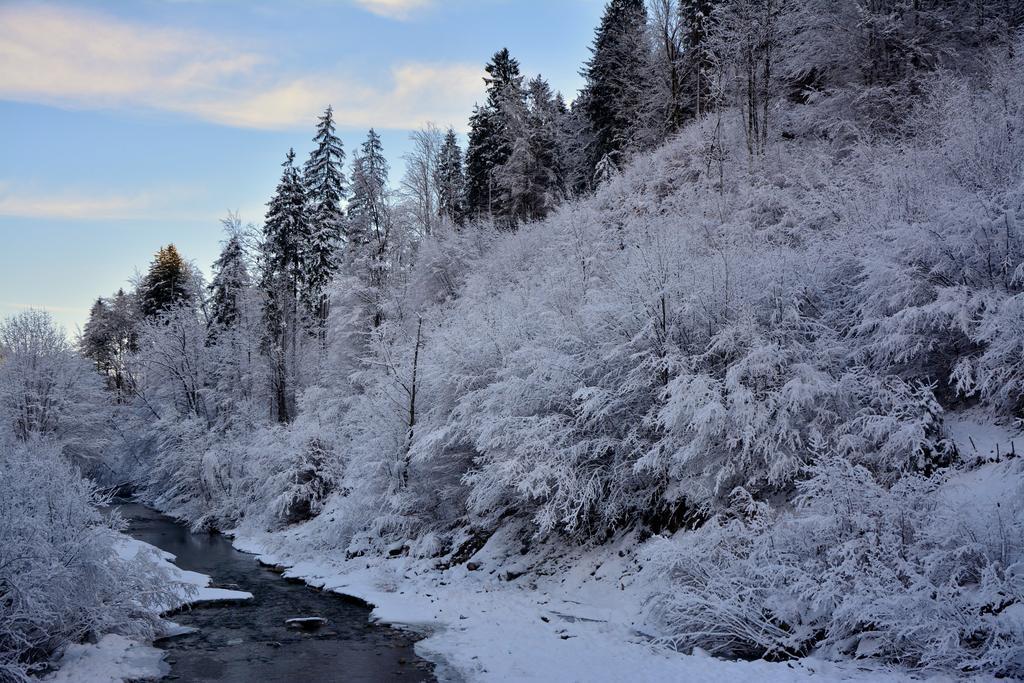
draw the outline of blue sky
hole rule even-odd
[[[247,222],[259,222],[289,146],[303,156],[308,152],[316,115],[328,104],[334,105],[347,151],[359,144],[371,124],[381,132],[397,184],[410,130],[429,121],[463,130],[473,103],[483,98],[482,67],[496,50],[507,45],[528,75],[541,73],[570,99],[581,84],[578,73],[603,7],[603,0],[142,0],[76,2],[0,2],[0,317],[30,306],[46,308],[72,332],[83,323],[92,300],[125,285],[161,245],[171,242],[205,270],[216,256],[221,238],[219,219],[233,209]]]

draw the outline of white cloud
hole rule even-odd
[[[308,126],[326,105],[334,102],[340,126],[414,128],[427,121],[450,123],[464,121],[481,88],[480,69],[466,65],[407,63],[394,66],[384,82],[369,83],[358,77],[319,73],[297,76],[287,73],[268,56],[232,46],[228,40],[198,32],[162,29],[81,10],[35,5],[0,5],[0,98],[74,108],[145,108],[176,112],[225,125],[269,129]],[[427,0],[358,0],[369,9],[395,17],[425,4]]]
[[[85,106],[117,106],[125,103],[152,104],[179,96],[186,90],[214,89],[222,82],[251,73],[261,60],[256,54],[229,50],[205,36],[132,24],[73,9],[31,5],[8,5],[0,8],[0,93],[3,97],[49,103],[73,103]]]
[[[110,196],[100,197],[65,195],[50,196],[42,195],[11,194],[0,195],[0,216],[31,218],[92,219],[105,219],[136,218],[144,214],[148,204],[148,198],[141,196]]]
[[[386,84],[371,86],[356,79],[316,76],[285,81],[240,95],[235,99],[197,102],[194,110],[204,118],[233,126],[256,128],[276,128],[308,124],[327,103],[333,103],[336,119],[341,125],[364,128],[415,128],[429,121],[461,126],[478,96],[482,73],[479,68],[460,65],[406,63],[392,68]]]
[[[389,18],[398,19],[407,19],[416,10],[426,8],[433,4],[433,0],[355,0],[356,4],[375,14]]]
[[[142,220],[157,217],[164,219],[194,219],[205,215],[183,213],[180,207],[189,205],[197,195],[196,190],[185,187],[161,187],[159,191],[142,191],[122,194],[100,193],[77,189],[43,190],[0,181],[0,217],[10,217],[40,219],[109,220]]]

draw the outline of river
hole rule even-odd
[[[434,681],[431,665],[413,653],[413,635],[370,623],[368,607],[292,582],[257,564],[253,556],[238,552],[224,536],[192,533],[183,525],[144,506],[127,502],[118,506],[132,536],[174,554],[179,567],[209,575],[217,586],[252,592],[254,599],[244,603],[202,605],[173,615],[174,622],[199,629],[194,633],[156,642],[156,646],[166,650],[171,672],[167,679],[192,682],[262,683],[356,681]],[[306,632],[285,627],[287,618],[320,617],[328,621],[320,630]]]

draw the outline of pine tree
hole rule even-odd
[[[473,217],[503,217],[507,211],[500,204],[500,191],[496,192],[495,173],[498,168],[507,162],[512,153],[514,138],[510,133],[510,119],[525,100],[518,61],[511,57],[507,48],[496,53],[485,69],[488,75],[484,80],[489,90],[486,105],[476,107],[470,121],[470,134],[466,155],[467,211]]]
[[[474,109],[469,121],[470,129],[465,164],[466,185],[465,202],[467,213],[472,219],[479,220],[489,216],[492,204],[494,159],[497,155],[496,151],[499,129],[498,114],[485,106],[477,105]]]
[[[610,155],[605,155],[598,163],[594,172],[594,187],[600,187],[608,182],[618,174],[619,170],[612,159]]]
[[[352,196],[349,206],[349,220],[351,240],[348,257],[351,269],[361,278],[368,289],[367,298],[372,299],[374,327],[383,321],[383,310],[380,296],[388,276],[392,223],[387,191],[389,167],[384,155],[381,139],[372,128],[353,162],[352,183]]]
[[[209,287],[210,293],[210,334],[213,339],[218,332],[234,327],[240,318],[240,298],[251,285],[250,277],[240,236],[236,234],[230,234],[213,266],[213,278]]]
[[[588,119],[588,96],[585,89],[572,103],[567,112],[561,119],[559,129],[559,146],[562,156],[561,165],[563,170],[564,180],[567,195],[584,195],[592,189],[594,168],[589,157],[594,141],[594,135]]]
[[[679,8],[683,33],[682,40],[682,95],[684,102],[684,117],[701,117],[713,107],[712,95],[713,73],[714,66],[712,53],[709,43],[710,34],[713,28],[715,7],[718,0],[681,0]]]
[[[383,154],[381,139],[372,128],[353,163],[352,184],[352,196],[349,206],[349,230],[353,244],[380,255],[386,252],[390,228],[390,220],[387,202],[387,189],[389,166]]]
[[[93,361],[98,372],[105,377],[109,388],[114,391],[118,402],[125,400],[129,388],[129,376],[125,367],[128,358],[138,350],[138,341],[136,313],[131,297],[121,289],[110,299],[99,298],[91,308],[89,318],[85,325],[80,343],[82,354]]]
[[[109,367],[109,326],[111,314],[110,307],[103,298],[99,296],[90,309],[89,317],[83,328],[80,344],[80,348],[83,355],[93,361],[97,370],[102,374],[106,374]]]
[[[274,408],[279,422],[289,422],[293,414],[297,364],[298,329],[300,324],[299,302],[303,277],[302,246],[307,233],[306,197],[301,176],[294,163],[294,150],[289,150],[275,194],[269,204],[265,220],[261,259],[262,269],[261,289],[264,294],[265,349],[272,361],[273,375]]]
[[[521,222],[541,220],[554,208],[564,195],[564,187],[558,131],[561,115],[558,104],[547,82],[538,75],[527,84],[527,102],[507,101],[506,116],[509,134],[513,138],[512,151],[508,160],[495,171],[503,219],[510,228]]]
[[[464,201],[465,185],[465,179],[462,154],[455,131],[450,128],[447,132],[438,158],[436,183],[439,196],[439,215],[448,220],[455,225],[462,225],[465,213]]]
[[[346,196],[346,185],[344,171],[345,154],[341,140],[336,136],[332,108],[328,107],[318,121],[317,133],[313,140],[316,144],[304,169],[305,190],[308,202],[308,238],[304,243],[303,266],[303,304],[313,323],[317,336],[323,339],[329,310],[329,299],[325,291],[334,278],[338,265],[338,252],[342,244],[344,221],[342,203]]]
[[[192,276],[189,268],[172,243],[158,251],[139,287],[141,309],[144,315],[154,317],[180,304],[192,302],[193,290]]]
[[[647,15],[644,0],[611,0],[607,6],[592,47],[592,57],[585,65],[587,117],[593,132],[593,141],[588,155],[592,169],[606,156],[619,165],[626,154],[639,148],[642,143],[638,135],[646,126],[643,104],[649,85],[650,57],[646,35]]]

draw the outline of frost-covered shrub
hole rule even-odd
[[[686,496],[701,502],[719,498],[735,487],[785,489],[814,454],[812,445],[833,437],[850,410],[850,396],[844,394],[826,353],[815,357],[817,338],[828,331],[792,307],[766,325],[751,318],[727,326],[712,339],[705,353],[687,359],[664,389],[664,401],[654,418],[665,439],[637,466],[667,469],[670,476],[681,481]]]
[[[280,477],[284,489],[273,501],[271,507],[272,513],[281,524],[288,525],[307,521],[320,513],[326,498],[334,489],[334,480],[331,464],[332,455],[327,444],[314,436],[305,445],[295,459]]]
[[[1024,134],[1024,72],[1019,55],[994,64],[989,81],[982,86],[963,80],[942,77],[932,85],[932,96],[918,108],[914,125],[917,131],[914,144],[892,151],[871,150],[875,158],[863,168],[881,183],[866,177],[858,182],[872,188],[857,199],[842,221],[851,231],[867,229],[856,256],[858,274],[852,283],[855,294],[846,301],[852,353],[872,370],[936,384],[936,391],[968,397],[979,396],[1008,414],[1020,410],[1020,389],[1024,381],[1020,361],[1020,298],[1024,292],[1024,239],[1019,226],[1024,209]]]
[[[919,382],[908,382],[895,375],[875,375],[856,368],[842,377],[841,386],[852,398],[857,411],[837,431],[837,446],[851,462],[865,465],[882,480],[891,483],[907,472],[929,473],[953,463],[957,455],[955,446],[946,436],[943,424],[944,411],[935,396],[932,387]]]
[[[115,532],[119,524],[116,516],[105,517],[97,507],[104,502],[92,484],[81,478],[55,446],[35,440],[23,443],[0,442],[0,481],[4,482],[0,503],[0,680],[23,681],[64,644],[114,632],[143,639],[152,637],[157,628],[159,605],[172,603],[170,579],[159,565],[140,554],[127,561],[117,553]]]
[[[194,418],[176,418],[169,416],[147,425],[148,437],[145,450],[138,448],[135,454],[145,469],[139,473],[140,494],[169,514],[194,522],[205,515],[213,499],[209,478],[205,476],[204,466],[205,454],[211,444],[204,421]]]
[[[677,648],[697,647],[729,656],[799,656],[817,647],[827,653],[874,657],[901,664],[935,670],[978,671],[1014,676],[1024,674],[1024,613],[1024,474],[1019,464],[1010,465],[979,484],[976,474],[951,471],[929,478],[910,475],[887,489],[866,469],[832,456],[809,468],[792,511],[778,510],[737,490],[734,511],[714,517],[704,528],[662,544],[661,553],[674,585],[655,605]]]

